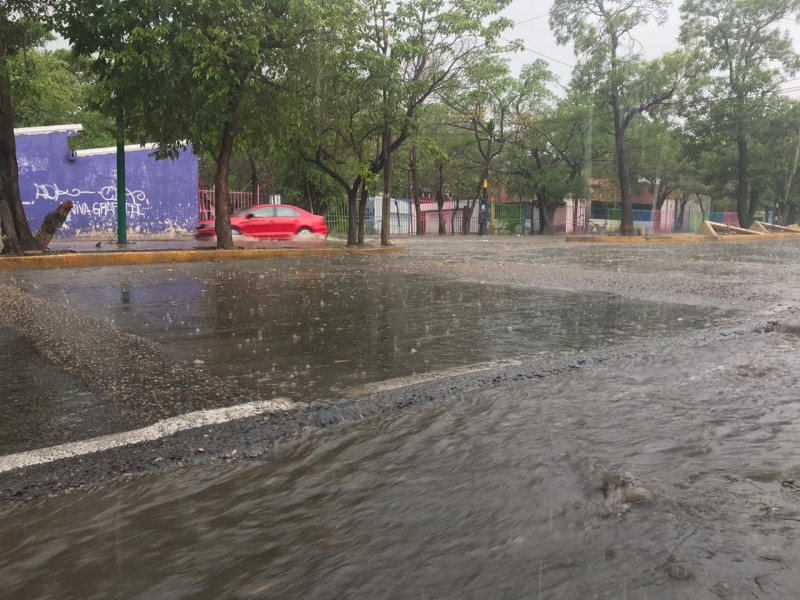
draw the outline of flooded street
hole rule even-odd
[[[407,255],[381,259],[154,266],[140,270],[100,269],[75,272],[28,272],[3,282],[98,322],[97,337],[112,328],[161,348],[178,380],[191,372],[231,382],[247,393],[309,401],[281,421],[257,419],[193,431],[109,456],[84,456],[30,473],[31,482],[110,470],[123,476],[94,476],[100,485],[0,508],[0,575],[4,598],[296,598],[687,599],[795,598],[800,587],[800,401],[800,336],[772,331],[775,323],[796,320],[800,247],[785,244],[670,246],[660,254],[650,247],[567,248],[496,242],[411,244]],[[46,399],[63,388],[53,411],[75,402],[116,404],[98,388],[102,373],[69,374],[70,360],[44,359],[0,322],[0,352],[7,363],[11,346],[27,348],[19,362],[42,361],[41,369],[15,369],[14,386],[28,378]],[[315,400],[340,420],[310,425]],[[3,416],[26,419],[19,394],[13,404],[2,400]],[[0,442],[14,451],[27,449],[8,426]],[[26,483],[24,473],[0,480],[0,492]],[[78,437],[88,431],[79,423],[62,426]],[[406,398],[405,410],[386,409],[395,398]],[[152,390],[141,389],[149,404],[160,397]],[[355,407],[375,407],[365,419]],[[359,405],[347,402],[367,390]],[[15,390],[4,375],[2,390]]]
[[[135,274],[128,269],[100,268],[80,273],[80,286],[70,286],[71,273],[31,273],[20,286],[34,295],[60,302],[67,286],[66,305],[115,328],[155,342],[173,358],[266,395],[277,395],[300,401],[329,400],[348,395],[363,384],[480,363],[558,355],[594,347],[714,325],[732,320],[734,312],[651,301],[624,301],[610,293],[577,294],[554,290],[535,290],[455,281],[423,275],[382,271],[373,261],[355,265],[351,261],[332,259],[319,266],[307,261],[274,260],[266,263],[247,261],[225,264],[157,265],[139,268]]]

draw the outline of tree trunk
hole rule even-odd
[[[620,234],[624,236],[630,236],[634,234],[632,207],[632,192],[625,139],[625,130],[621,112],[619,91],[615,89],[612,93],[611,101],[614,123],[615,146],[617,158],[618,177],[620,182],[621,202],[621,221]]]
[[[545,203],[547,207],[545,210],[545,214],[547,217],[547,235],[555,235],[556,231],[556,212],[558,209],[558,205],[551,203],[548,197]]]
[[[737,213],[740,227],[747,228],[753,224],[749,217],[749,179],[748,175],[749,165],[749,151],[747,139],[742,123],[737,123],[737,146],[738,150],[737,173],[737,187],[736,191]]]
[[[234,124],[229,120],[223,128],[219,153],[217,157],[217,165],[215,177],[215,230],[217,238],[217,247],[221,249],[229,249],[233,247],[232,233],[230,221],[230,208],[228,192],[229,165],[233,150],[234,134]]]
[[[549,201],[547,194],[541,193],[537,193],[540,222],[539,233],[542,235],[546,234],[549,235],[554,235],[554,219],[557,206]]]
[[[51,240],[57,231],[64,223],[73,207],[73,201],[66,201],[61,204],[59,208],[45,216],[42,224],[40,228],[34,236],[38,247],[42,250],[46,250]]]
[[[369,193],[368,187],[365,182],[361,182],[361,191],[358,212],[358,238],[357,242],[359,246],[363,246],[365,242],[366,211]]]
[[[252,155],[248,155],[250,166],[250,172],[252,195],[252,200],[253,204],[260,204],[260,190],[258,178],[258,167],[256,161]]]
[[[438,167],[438,176],[436,197],[438,217],[438,235],[446,235],[446,226],[443,219],[443,209],[445,200],[444,191],[443,166],[441,163]]]
[[[796,222],[797,208],[794,203],[790,203],[786,209],[785,225],[790,225]]]
[[[355,246],[358,242],[358,194],[360,187],[358,180],[355,185],[347,190],[348,200],[348,223],[347,246]]]
[[[312,192],[311,186],[309,181],[306,181],[306,185],[307,199],[309,211],[314,214],[319,214],[314,200],[314,196]]]
[[[547,212],[541,194],[537,194],[537,207],[539,214],[539,234],[543,235],[545,231],[547,223]]]
[[[3,252],[7,254],[21,254],[38,248],[25,215],[19,188],[18,169],[14,131],[14,111],[11,97],[10,80],[7,67],[6,40],[0,35],[0,230],[3,236]]]
[[[685,208],[689,200],[688,194],[683,194],[679,201],[679,213],[676,220],[675,228],[678,232],[682,230],[685,214]]]
[[[455,229],[455,225],[457,214],[459,210],[460,200],[456,200],[450,218],[450,227],[451,235],[455,235],[456,231]]]
[[[757,211],[760,200],[761,190],[754,186],[752,186],[750,195],[750,199],[748,208],[747,213],[747,222],[748,224],[744,227],[750,227],[755,220],[755,212]],[[741,220],[740,225],[741,227]]]
[[[466,235],[470,234],[471,226],[471,220],[473,212],[478,200],[476,199],[471,202],[467,201],[463,211],[462,220],[462,234]]]
[[[658,190],[656,196],[656,205],[655,210],[660,211],[662,210],[664,204],[668,198],[670,192],[668,187],[659,183]]]
[[[555,214],[559,206],[554,203],[550,202],[549,198],[546,197],[545,202],[546,209],[545,211],[547,222],[547,230],[546,230],[549,235],[555,235],[555,226],[554,222],[555,218]]]
[[[392,174],[392,158],[390,149],[391,137],[391,129],[387,121],[384,128],[383,141],[384,168],[383,173],[382,221],[381,224],[381,245],[391,245],[390,239],[391,221],[391,196]]]
[[[417,151],[416,145],[414,143],[411,150],[411,167],[410,171],[411,179],[411,193],[416,213],[416,231],[417,235],[424,235],[424,224],[420,205],[419,182],[418,174]]]

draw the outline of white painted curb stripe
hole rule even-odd
[[[290,408],[295,404],[285,399],[256,401],[219,409],[197,411],[166,419],[143,428],[30,451],[0,456],[0,474],[13,470],[43,464],[58,460],[86,455],[112,449],[161,439],[186,430],[233,421],[268,413],[279,412]]]
[[[454,367],[447,369],[422,373],[415,375],[407,376],[354,386],[345,389],[343,395],[349,397],[389,391],[413,385],[422,384],[446,378],[469,375],[505,367],[512,367],[521,365],[527,362],[532,362],[536,357],[521,356],[516,358],[477,363],[461,367]]]

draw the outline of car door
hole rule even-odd
[[[274,221],[275,207],[271,206],[264,206],[255,209],[249,213],[246,219],[242,223],[240,228],[245,235],[257,238],[261,238],[268,237],[271,224]]]
[[[297,209],[291,206],[279,205],[275,207],[276,212],[274,220],[275,224],[274,229],[275,233],[274,237],[283,238],[287,238],[296,234],[301,225],[300,220],[301,214]]]

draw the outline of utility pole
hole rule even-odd
[[[117,121],[118,136],[116,153],[117,187],[117,244],[122,245],[127,245],[127,224],[126,201],[127,195],[125,165],[125,152],[122,126],[121,109]]]
[[[488,224],[488,180],[484,178],[480,203],[479,218],[479,236],[483,236],[487,234]]]

